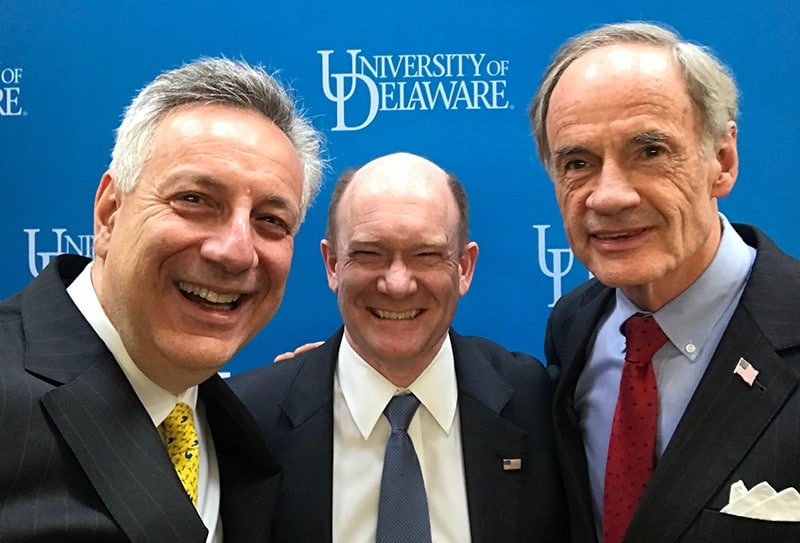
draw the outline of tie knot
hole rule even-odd
[[[667,337],[653,317],[650,315],[634,315],[625,321],[623,328],[626,339],[626,350],[625,361],[637,364],[646,364],[651,362],[653,355],[667,342]]]
[[[179,429],[191,425],[193,428],[193,415],[191,407],[184,403],[177,403],[162,424],[166,427],[172,429]]]
[[[194,423],[192,408],[188,405],[184,403],[177,403],[169,414],[158,428],[160,434],[171,453],[180,451],[182,455],[183,452],[198,447],[198,440]]]
[[[420,403],[418,399],[412,394],[406,394],[408,395],[394,396],[387,405],[384,412],[391,426],[393,431],[398,430],[407,430],[411,420]]]

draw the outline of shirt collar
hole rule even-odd
[[[705,341],[730,304],[737,298],[748,278],[755,256],[755,251],[743,241],[724,215],[720,214],[722,233],[719,247],[710,264],[697,280],[679,295],[653,314],[655,319],[670,341],[684,356],[693,361],[704,351]],[[616,289],[617,307],[621,313],[623,323],[631,315],[643,312],[622,293],[621,289]]]
[[[395,386],[357,354],[349,343],[345,333],[339,351],[337,373],[343,396],[353,419],[364,439],[369,437],[390,399],[395,395],[411,392],[415,395],[441,428],[449,435],[455,418],[457,402],[457,388],[453,354],[449,334],[445,338],[441,348],[428,366],[408,388],[402,388]]]
[[[90,262],[73,282],[67,287],[67,292],[83,316],[105,344],[116,360],[156,427],[166,418],[177,402],[185,403],[195,410],[197,401],[197,386],[192,387],[177,396],[157,385],[143,373],[129,355],[118,333],[108,318],[101,305],[91,281],[91,269],[94,262]]]

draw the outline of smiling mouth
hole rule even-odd
[[[385,310],[377,309],[372,309],[372,313],[379,318],[385,320],[409,320],[413,319],[421,313],[423,312],[419,309],[415,309],[407,311],[401,312],[394,312]]]
[[[618,240],[636,236],[644,232],[646,230],[642,228],[634,230],[620,232],[602,233],[594,233],[590,235],[596,239],[604,241],[609,240]]]
[[[216,310],[225,311],[230,311],[236,309],[240,304],[240,300],[243,294],[229,294],[219,293],[204,287],[183,281],[179,281],[178,287],[184,297],[189,300],[205,307]]]

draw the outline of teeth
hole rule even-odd
[[[378,317],[382,319],[399,320],[405,320],[412,319],[417,316],[421,311],[416,309],[403,312],[393,312],[379,309],[375,309],[374,312]]]
[[[212,291],[205,287],[181,281],[178,285],[182,291],[195,295],[211,303],[220,304],[229,304],[238,300],[241,296],[241,294],[225,294]]]

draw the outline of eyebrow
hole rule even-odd
[[[560,159],[569,156],[586,152],[588,151],[587,148],[580,146],[573,146],[571,145],[558,148],[552,155],[558,159]]]
[[[669,138],[665,133],[661,132],[654,131],[652,132],[646,132],[636,135],[631,139],[632,143],[639,144],[639,145],[646,144],[658,143],[663,142],[669,139]]]

